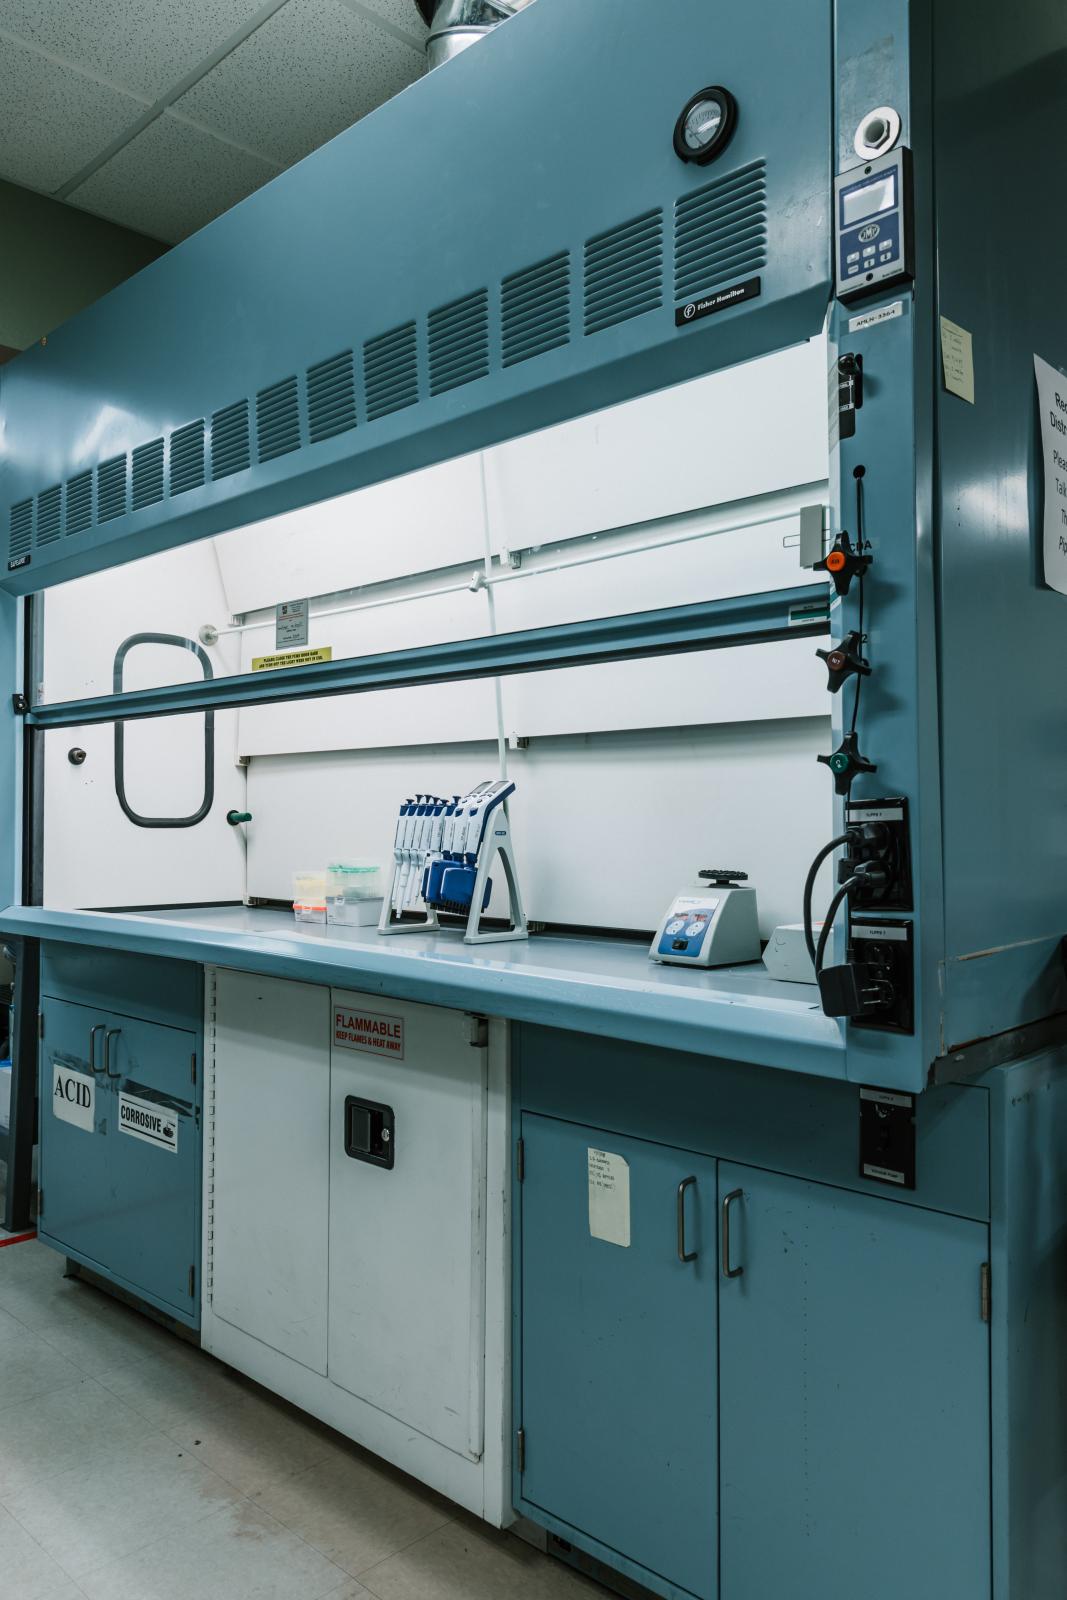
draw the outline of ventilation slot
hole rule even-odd
[[[170,493],[172,497],[202,486],[205,480],[205,432],[203,420],[199,420],[175,431],[171,436],[170,449]]]
[[[587,336],[662,306],[663,294],[663,223],[661,210],[655,210],[588,241],[585,247],[585,304],[584,331]]]
[[[570,336],[570,303],[569,258],[566,251],[541,263],[505,278],[502,284],[502,350],[504,367],[511,366],[566,344]]]
[[[38,548],[59,541],[61,534],[61,486],[54,486],[40,493],[37,498],[36,531],[36,543]]]
[[[488,312],[488,292],[481,290],[433,311],[428,320],[430,395],[437,395],[486,376],[489,371]]]
[[[132,510],[136,511],[162,501],[164,488],[164,441],[160,438],[134,449],[132,453]]]
[[[249,408],[247,400],[242,400],[215,413],[212,419],[211,434],[211,461],[212,479],[217,480],[247,469],[251,465]]]
[[[265,462],[300,448],[301,443],[298,386],[296,377],[291,377],[259,392],[256,398],[256,415],[259,462]]]
[[[353,351],[349,350],[309,368],[306,376],[309,432],[310,442],[321,442],[356,426],[355,384]]]
[[[101,523],[126,515],[127,505],[126,458],[124,454],[102,463],[97,467],[97,521]]]
[[[33,525],[33,500],[26,500],[12,506],[10,510],[9,539],[9,562],[29,557],[32,549]]]
[[[415,323],[411,322],[367,342],[364,346],[364,373],[368,419],[373,421],[411,405],[418,400],[418,373]]]
[[[69,480],[66,485],[66,506],[65,533],[69,536],[84,532],[91,526],[93,511],[92,474],[87,470]]]
[[[715,181],[677,201],[675,212],[675,298],[679,303],[689,301],[725,283],[752,274],[766,265],[767,226],[765,164],[761,160]]]

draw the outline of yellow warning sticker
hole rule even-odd
[[[252,659],[252,668],[253,672],[273,670],[283,668],[332,661],[332,647],[324,647],[315,649],[309,648],[280,652]]]

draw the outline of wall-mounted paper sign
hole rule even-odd
[[[1038,397],[1044,492],[1043,534],[1044,576],[1046,584],[1061,593],[1067,594],[1067,377],[1036,354],[1034,360]]]
[[[280,651],[290,648],[306,646],[308,642],[308,599],[300,599],[276,605],[275,650]]]

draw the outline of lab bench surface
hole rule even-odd
[[[10,935],[185,960],[415,1000],[641,1043],[827,1077],[846,1077],[843,1031],[821,1013],[815,987],[772,980],[758,963],[700,973],[650,963],[644,943],[573,935],[537,934],[528,940],[467,947],[457,931],[381,937],[374,928],[297,925],[286,911],[233,905],[139,912],[56,911],[38,907],[8,907],[0,916],[0,931]]]

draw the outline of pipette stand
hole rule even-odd
[[[528,931],[513,851],[507,801],[491,814],[478,856],[476,879],[463,941],[468,944],[479,944],[526,938]],[[479,931],[482,915],[481,907],[495,856],[499,858],[503,867],[508,890],[510,928],[506,930]]]
[[[482,944],[529,937],[513,849],[510,823],[506,802],[491,813],[478,853],[475,881],[463,941],[468,944]],[[425,916],[418,919],[399,917],[394,920],[393,899],[400,864],[395,862],[388,892],[383,900],[378,932],[382,935],[442,931],[437,909],[424,903]],[[481,931],[482,912],[481,908],[494,860],[498,857],[502,865],[508,890],[510,928]]]

